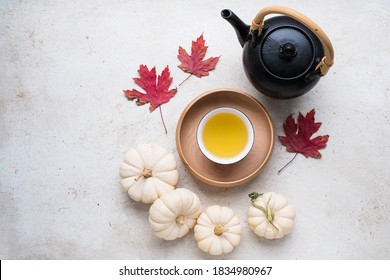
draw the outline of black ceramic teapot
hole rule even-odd
[[[263,9],[257,14],[252,22],[251,26],[247,25],[231,11],[227,9],[221,11],[221,15],[234,27],[243,50],[243,63],[245,72],[252,85],[259,91],[268,96],[281,99],[293,98],[304,94],[313,88],[322,76],[326,75],[334,60],[334,52],[330,40],[321,28],[311,20],[302,14],[289,8],[277,6],[271,6]],[[282,14],[265,20],[265,16],[271,14]]]

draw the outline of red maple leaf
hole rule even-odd
[[[213,70],[215,68],[218,61],[220,57],[211,57],[205,60],[203,60],[206,54],[208,48],[205,44],[205,41],[202,34],[196,41],[192,41],[191,55],[188,54],[186,50],[179,46],[178,54],[178,58],[181,63],[178,67],[184,71],[191,74],[196,76],[200,78],[201,77],[209,75],[209,71]]]
[[[156,70],[154,66],[150,71],[146,65],[141,65],[138,71],[140,78],[133,78],[134,82],[143,89],[145,90],[145,94],[135,89],[129,90],[123,90],[126,97],[130,100],[136,100],[137,105],[143,105],[149,102],[150,106],[150,112],[154,111],[158,107],[163,104],[168,102],[176,93],[178,89],[173,89],[169,90],[169,85],[170,87],[172,81],[172,77],[170,77],[169,67],[167,65],[162,72],[160,76],[157,77],[157,84],[156,81]]]
[[[283,125],[284,131],[286,136],[278,136],[278,138],[282,144],[287,147],[287,151],[298,154],[299,153],[303,154],[306,157],[310,157],[320,159],[322,156],[318,150],[326,147],[326,144],[329,138],[329,135],[324,135],[315,137],[311,139],[314,133],[318,131],[322,124],[321,122],[315,122],[315,110],[313,109],[304,116],[300,112],[298,118],[297,124],[291,114],[289,117],[288,117]]]
[[[168,89],[172,82],[172,77],[170,77],[169,67],[167,65],[162,72],[160,76],[156,77],[156,70],[154,66],[149,72],[148,67],[144,65],[140,65],[138,72],[140,77],[138,78],[133,78],[134,82],[145,91],[145,94],[135,89],[129,90],[123,90],[123,92],[129,100],[135,100],[138,106],[143,105],[149,102],[150,106],[149,111],[152,112],[158,107],[159,107],[162,120],[166,131],[165,123],[162,117],[161,109],[161,105],[167,103],[171,98],[175,96],[177,89]]]

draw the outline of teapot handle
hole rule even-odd
[[[298,21],[304,25],[312,31],[318,37],[322,44],[324,48],[325,52],[325,56],[322,58],[320,63],[316,66],[316,70],[321,72],[321,76],[326,75],[330,67],[333,66],[334,60],[334,52],[333,47],[328,37],[322,29],[315,23],[310,19],[304,15],[292,9],[286,7],[278,6],[271,6],[262,9],[258,12],[253,20],[251,25],[250,30],[252,34],[257,33],[259,37],[261,33],[264,26],[264,17],[269,14],[273,13],[282,14],[290,17]]]

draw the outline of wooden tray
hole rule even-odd
[[[234,187],[248,182],[255,177],[266,163],[271,155],[274,143],[274,134],[272,122],[266,110],[260,102],[248,94],[236,90],[223,88],[209,91],[196,98],[187,105],[179,120],[176,131],[176,143],[179,155],[185,166],[194,177],[207,184],[219,187]],[[203,155],[198,146],[196,138],[196,131],[199,123],[203,116],[209,111],[215,108],[224,106],[232,107],[242,111],[251,121],[254,127],[255,133],[255,139],[253,147],[249,154],[243,159],[236,163],[228,165],[222,165],[212,162]]]

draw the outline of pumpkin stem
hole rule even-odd
[[[225,226],[220,225],[216,225],[218,226],[215,226],[214,230],[214,234],[218,236],[222,235],[223,233],[228,231],[230,229],[223,227]]]
[[[184,217],[185,219],[184,215],[180,214],[176,217],[176,219],[175,220],[177,224],[183,225],[184,223]]]
[[[137,181],[142,177],[144,177],[146,179],[153,176],[152,171],[151,169],[144,168],[142,172],[142,174],[141,172],[137,179]]]
[[[259,196],[263,195],[262,193],[254,192],[253,192],[249,194],[249,198],[250,197],[252,202],[254,202]]]
[[[271,196],[267,202],[266,206],[267,211],[266,216],[267,214],[267,219],[273,226],[272,222],[274,221],[274,216],[275,216],[274,214],[269,207],[269,203],[271,198]]]
[[[255,203],[255,201],[258,197],[262,195],[263,194],[259,194],[256,192],[252,192],[254,193],[249,194],[249,198],[250,197],[252,202],[252,206],[262,211],[265,215],[269,223],[278,231],[280,230],[275,226],[273,222],[275,218],[275,214],[272,211],[269,206],[269,204],[271,197],[269,199],[267,203],[266,202],[266,207],[264,207]]]
[[[257,192],[253,192],[249,194],[250,199],[251,197],[252,206],[262,211],[267,217],[268,220],[268,216],[267,214],[269,210],[267,209],[270,208],[266,204],[267,208],[265,208],[262,206],[255,203],[256,199],[259,197],[263,195],[264,194],[261,194]]]

